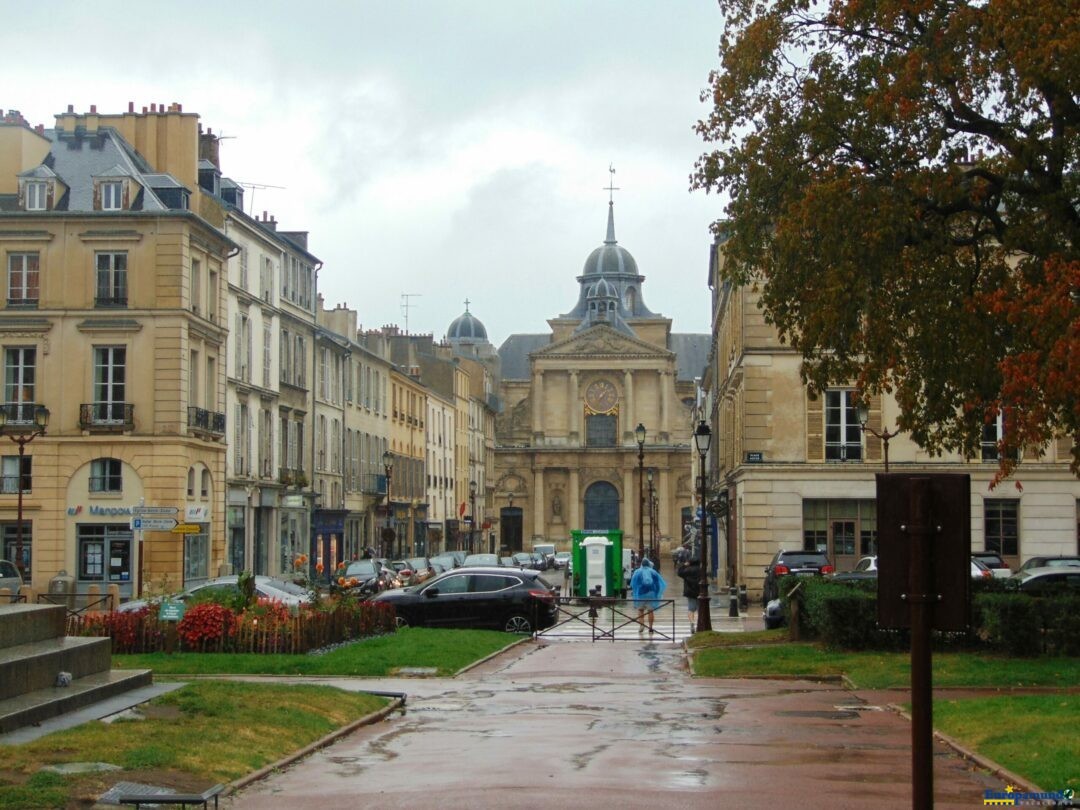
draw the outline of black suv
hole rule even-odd
[[[766,574],[762,595],[762,605],[767,606],[768,602],[779,597],[779,581],[783,576],[791,574],[803,576],[821,576],[835,571],[824,552],[806,551],[790,551],[780,550],[774,557],[769,566],[764,569]]]

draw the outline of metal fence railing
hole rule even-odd
[[[643,635],[647,640],[677,643],[675,600],[665,599],[652,601],[654,617],[653,627],[651,633],[647,624],[647,614],[639,617],[637,602],[633,599],[625,599],[612,597],[593,597],[561,596],[557,599],[557,613],[555,625],[537,632],[537,637],[560,638],[589,638],[593,641],[641,641]],[[670,633],[666,620],[670,608]],[[665,617],[662,624],[659,620],[661,613]]]

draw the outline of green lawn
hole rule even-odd
[[[20,745],[0,746],[0,810],[85,806],[118,781],[148,782],[181,790],[201,790],[218,782],[228,782],[267,765],[388,704],[385,698],[323,686],[263,684],[201,680],[159,697],[141,709],[143,719],[119,720],[112,723],[91,722]],[[123,768],[109,773],[64,776],[41,770],[45,766],[75,762],[106,762]]]
[[[788,643],[746,648],[723,646],[698,647],[693,658],[693,671],[696,675],[712,677],[766,677],[770,675],[813,677],[846,674],[856,686],[863,688],[904,687],[910,685],[910,656],[906,653],[876,652],[832,652],[811,643]],[[1015,659],[965,653],[938,653],[933,656],[933,681],[935,686],[1015,687],[1020,686],[1043,686],[1063,687],[1080,685],[1080,658],[1055,658]]]
[[[344,646],[322,655],[211,654],[193,653],[129,655],[113,655],[113,666],[117,668],[150,668],[158,675],[209,674],[259,674],[325,676],[389,676],[402,667],[435,668],[440,676],[451,675],[466,666],[519,640],[521,636],[486,630],[456,630],[421,628],[402,628],[392,635],[375,637]]]
[[[1047,791],[1058,791],[1069,787],[1080,794],[1080,768],[1078,764],[1077,729],[1080,725],[1080,695],[1041,695],[999,696],[958,700],[937,700],[934,704],[934,727],[993,760],[1007,769],[1023,776]]]

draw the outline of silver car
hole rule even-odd
[[[5,560],[0,560],[0,589],[8,588],[12,597],[18,594],[22,585],[22,579],[19,570],[12,562]]]
[[[280,579],[260,575],[254,577],[256,597],[280,602],[291,609],[297,608],[301,605],[310,602],[310,595],[307,590],[293,583]],[[191,586],[183,591],[169,596],[169,600],[188,602],[192,600],[203,600],[215,595],[226,597],[239,595],[238,576],[232,575],[208,580]],[[136,611],[148,606],[162,602],[161,596],[150,599],[129,600],[117,609],[121,612]]]

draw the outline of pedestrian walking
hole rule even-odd
[[[683,594],[687,601],[688,618],[692,632],[696,631],[698,607],[698,598],[700,590],[700,579],[701,569],[700,560],[695,557],[688,560],[678,567],[677,574],[683,581]]]
[[[684,541],[679,548],[676,549],[673,555],[676,569],[677,570],[688,562],[691,558],[690,545],[689,541]]]
[[[631,579],[631,591],[638,612],[639,634],[645,632],[646,622],[650,634],[654,633],[654,612],[657,607],[666,587],[666,583],[661,575],[655,569],[651,561],[645,558],[640,566],[634,573]]]

